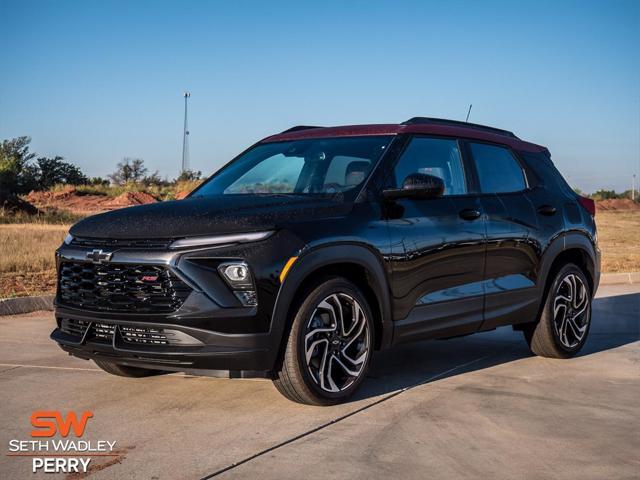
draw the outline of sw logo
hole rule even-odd
[[[83,412],[79,420],[75,412],[69,412],[64,419],[60,411],[34,411],[31,416],[31,425],[37,429],[31,431],[31,437],[52,437],[59,432],[62,437],[66,438],[69,435],[71,428],[77,437],[82,437],[88,421],[94,414],[90,411]]]

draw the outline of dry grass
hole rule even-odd
[[[55,225],[36,223],[0,224],[0,298],[50,293],[55,290],[55,270],[54,251],[60,245],[68,230],[69,225]],[[598,212],[596,216],[599,232],[599,241],[602,252],[602,272],[617,272],[640,271],[640,211],[618,211],[616,212]]]
[[[10,224],[0,225],[0,298],[51,293],[55,288],[55,264],[54,251],[62,242],[69,228],[69,225],[50,225],[49,224]]]
[[[602,272],[633,272],[640,271],[640,210],[622,211],[599,211],[596,215],[599,245],[602,251]]]

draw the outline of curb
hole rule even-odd
[[[0,315],[11,315],[29,313],[34,311],[49,310],[49,311],[53,310],[53,302],[54,296],[50,295],[48,296],[42,296],[22,297],[6,299],[0,299]]]
[[[605,273],[601,274],[600,285],[632,284],[640,284],[640,272],[632,272],[626,273]]]

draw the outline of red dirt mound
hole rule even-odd
[[[126,192],[104,203],[104,207],[115,208],[119,208],[129,206],[141,205],[158,202],[152,195],[144,192]]]
[[[185,198],[191,192],[189,191],[179,191],[175,196],[175,200],[181,200]]]
[[[76,196],[76,190],[73,186],[69,186],[59,191],[31,191],[27,196],[27,200],[32,203],[44,205],[62,201],[70,198]]]
[[[91,214],[126,207],[154,203],[157,201],[152,195],[142,192],[126,192],[114,198],[102,195],[83,194],[71,186],[63,190],[54,192],[30,192],[27,199],[36,206],[42,208],[52,208],[69,211],[78,214]]]
[[[640,210],[640,204],[631,200],[632,199],[608,199],[595,202],[597,210],[607,211],[626,210]]]

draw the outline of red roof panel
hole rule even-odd
[[[355,125],[315,128],[282,133],[265,138],[262,142],[271,142],[334,137],[373,135],[395,135],[404,133],[425,134],[466,138],[480,140],[507,145],[516,150],[534,152],[546,151],[546,147],[528,142],[512,137],[461,126],[438,125],[432,124],[412,124],[408,125],[396,124],[370,124],[368,125]]]

